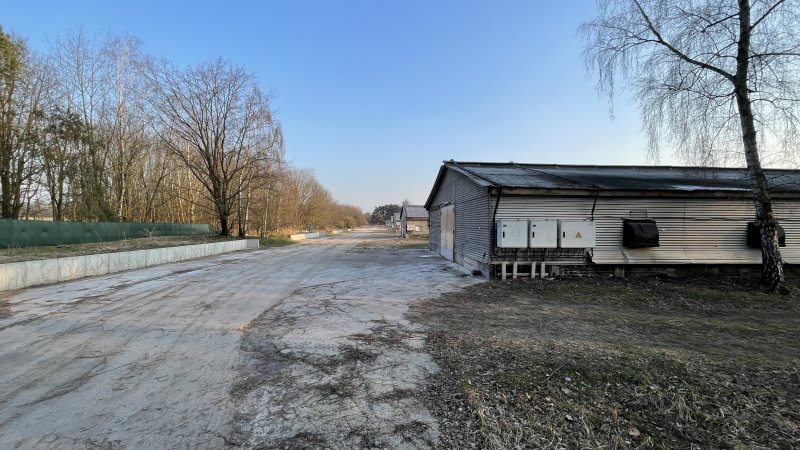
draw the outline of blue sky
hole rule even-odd
[[[146,53],[185,65],[223,57],[255,74],[264,88],[275,92],[274,104],[285,132],[288,157],[296,166],[310,168],[339,201],[371,211],[377,205],[402,202],[424,203],[442,160],[583,164],[647,164],[637,109],[624,96],[616,99],[614,120],[610,120],[607,102],[594,93],[594,81],[586,76],[581,59],[582,44],[575,29],[595,14],[595,3],[588,0],[549,2],[525,0],[461,1],[381,0],[189,1],[70,1],[6,0],[0,25],[25,38],[33,49],[45,49],[48,40],[80,27],[87,33],[129,33],[142,39]]]

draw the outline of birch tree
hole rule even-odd
[[[103,46],[99,37],[86,35],[81,31],[69,33],[55,41],[52,46],[51,63],[56,74],[58,86],[55,100],[61,111],[77,114],[82,125],[81,129],[84,134],[81,138],[76,160],[76,169],[70,180],[72,197],[72,208],[76,217],[93,220],[114,220],[116,216],[115,209],[109,201],[110,185],[108,174],[108,158],[112,135],[103,131],[109,129],[111,120],[106,114],[112,106],[110,104],[111,77],[108,59],[103,53]]]
[[[582,25],[580,30],[586,42],[585,57],[587,68],[597,76],[599,91],[613,99],[619,76],[625,81],[639,103],[651,154],[657,157],[662,144],[674,146],[678,155],[685,160],[709,165],[741,160],[747,166],[757,222],[761,231],[763,280],[771,292],[785,292],[783,262],[779,248],[769,183],[762,168],[763,153],[770,151],[778,153],[795,150],[798,139],[798,108],[800,98],[800,0],[599,0],[599,17]]]
[[[108,37],[101,53],[106,58],[110,74],[109,79],[110,85],[109,94],[110,100],[106,105],[107,111],[104,111],[105,131],[108,135],[109,175],[116,220],[124,220],[126,202],[130,196],[131,182],[135,178],[134,167],[138,160],[144,157],[143,153],[149,143],[147,134],[146,117],[146,79],[144,75],[150,59],[143,55],[140,49],[142,42],[130,35],[116,37]]]

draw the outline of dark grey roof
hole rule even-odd
[[[444,162],[430,197],[429,203],[447,168],[462,173],[479,185],[487,187],[522,188],[565,190],[658,191],[693,192],[750,192],[750,184],[747,170],[743,168],[714,168],[659,166],[620,166],[552,165],[502,163],[458,162],[450,160]],[[765,172],[772,192],[791,193],[800,193],[800,170],[766,169]]]
[[[404,205],[403,209],[407,218],[421,218],[428,219],[428,212],[423,205]]]
[[[742,168],[711,168],[656,166],[586,166],[480,163],[446,162],[445,166],[461,172],[483,186],[553,189],[651,190],[706,191],[749,191],[750,185],[747,170]],[[800,192],[800,171],[768,169],[765,171],[772,191]]]

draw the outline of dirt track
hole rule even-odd
[[[410,302],[472,283],[426,251],[382,246],[390,236],[356,232],[350,237],[320,240],[277,249],[243,252],[15,292],[0,300],[0,447],[34,448],[220,448],[230,444],[247,447],[311,442],[339,447],[358,446],[372,439],[409,439],[423,447],[436,438],[436,426],[423,407],[407,399],[405,407],[374,407],[376,396],[387,400],[415,388],[435,367],[420,349],[420,333],[402,318]],[[330,418],[329,426],[308,429],[321,418]],[[396,332],[397,341],[383,339],[385,332]],[[349,378],[354,382],[350,388],[341,384]],[[332,414],[346,406],[346,414]],[[336,388],[349,389],[345,397]],[[297,396],[298,390],[315,394]],[[309,410],[306,401],[317,402]]]

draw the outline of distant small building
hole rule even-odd
[[[428,212],[423,205],[403,205],[400,215],[400,233],[403,238],[414,235],[425,236],[429,235],[429,217]]]
[[[760,243],[747,169],[649,166],[584,166],[444,161],[425,206],[430,214],[429,248],[467,268],[480,270],[484,275],[504,275],[508,272],[545,273],[545,267],[572,265],[611,266],[617,271],[633,265],[669,266],[678,265],[755,265],[761,263]],[[779,227],[782,257],[787,264],[800,264],[800,170],[765,169],[772,190],[773,208]]]
[[[391,227],[392,227],[394,231],[399,231],[400,225],[400,212],[396,212],[398,213],[393,213],[392,218]]]

